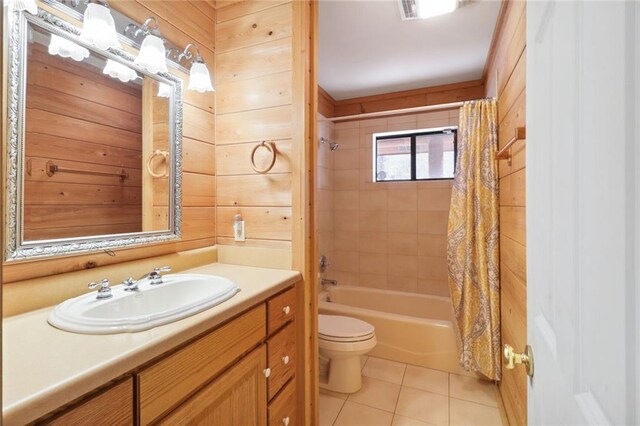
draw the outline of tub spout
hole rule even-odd
[[[321,279],[321,284],[323,287],[328,286],[337,286],[337,280],[325,279]]]

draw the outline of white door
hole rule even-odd
[[[640,144],[638,139],[640,71],[638,66],[640,34],[640,4],[633,1],[535,1],[527,1],[527,177],[528,341],[534,351],[535,373],[529,384],[529,424],[640,424],[639,374],[640,361],[638,273],[640,219],[638,215],[639,187],[638,172]]]

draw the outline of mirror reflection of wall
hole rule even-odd
[[[32,241],[169,229],[169,214],[168,161],[165,155],[151,156],[157,149],[162,153],[170,152],[169,103],[172,89],[148,77],[144,77],[125,65],[88,50],[64,38],[52,35],[34,25],[29,25],[27,52],[25,155],[23,240]]]

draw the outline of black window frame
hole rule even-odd
[[[454,136],[453,145],[454,143],[454,177],[457,166],[457,127],[445,127],[441,128],[427,129],[413,131],[387,132],[373,135],[373,175],[374,183],[410,182],[453,180],[455,177],[427,178],[418,179],[416,176],[417,163],[416,148],[416,137],[423,136],[441,134],[452,132]],[[407,138],[410,137],[411,175],[411,179],[378,180],[377,157],[378,140]]]

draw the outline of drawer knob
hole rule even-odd
[[[290,310],[290,306],[286,305],[288,306],[283,307],[283,311],[285,315],[288,315],[289,314],[291,309]]]
[[[267,368],[263,370],[263,373],[266,378],[270,377],[271,371],[271,369],[269,368]]]
[[[282,421],[284,426],[288,426],[290,421],[290,419],[288,416],[282,419]]]
[[[288,364],[290,360],[289,356],[285,356],[283,357],[282,358],[282,362],[286,365]]]

